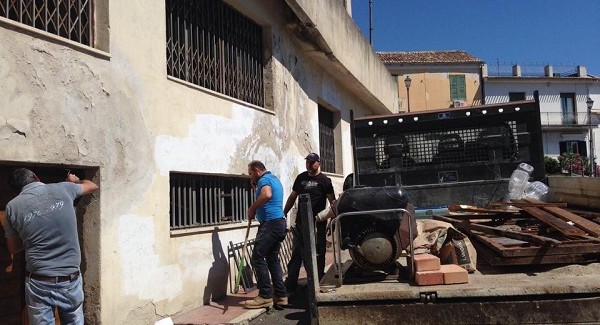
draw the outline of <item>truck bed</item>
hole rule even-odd
[[[406,277],[401,277],[397,280],[352,284],[345,284],[338,288],[331,288],[328,292],[326,284],[316,294],[319,322],[323,324],[345,324],[352,323],[387,324],[391,322],[398,324],[538,324],[565,323],[592,324],[600,324],[600,262],[584,265],[572,265],[560,266],[496,268],[481,266],[479,271],[469,274],[469,283],[465,284],[427,286],[418,286]],[[335,273],[332,266],[321,283],[334,283]]]

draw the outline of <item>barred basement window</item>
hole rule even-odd
[[[188,174],[180,173],[170,173],[170,229],[177,229],[242,222],[247,219],[246,214],[248,208],[254,201],[254,191],[251,186],[249,178],[245,177]]]
[[[319,104],[318,110],[319,128],[319,143],[320,147],[321,169],[322,171],[334,173],[336,172],[335,165],[335,128],[334,113]]]
[[[167,71],[168,75],[240,100],[259,106],[264,106],[263,64],[262,55],[262,30],[260,26],[219,0],[166,0],[167,42]]]
[[[94,14],[92,0],[0,0],[0,16],[70,40],[89,46],[93,46],[93,20]]]

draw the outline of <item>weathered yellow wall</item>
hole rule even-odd
[[[407,89],[403,80],[409,75],[412,81],[409,89],[410,93],[410,111],[414,112],[453,107],[453,103],[450,98],[450,81],[449,76],[454,75],[465,75],[466,95],[465,106],[481,105],[481,85],[479,75],[475,73],[453,72],[422,72],[403,75],[398,75],[398,89],[400,105],[400,110],[405,111],[408,109],[408,104]]]

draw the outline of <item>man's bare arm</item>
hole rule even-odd
[[[82,185],[83,188],[82,195],[87,195],[92,193],[98,190],[98,185],[93,182],[89,180],[80,180],[75,174],[69,173],[67,177],[67,181],[75,183]]]
[[[284,209],[284,213],[286,216],[289,211],[290,211],[294,204],[298,195],[297,192],[293,191],[292,191],[290,195],[288,196]]]
[[[328,199],[330,204],[331,204],[332,206],[335,201],[336,200],[335,197],[334,193],[329,193],[328,195],[327,193],[327,197]]]
[[[24,249],[21,239],[17,236],[10,236],[12,237],[7,237],[6,240],[8,250],[11,255],[14,255],[18,253],[22,250]]]

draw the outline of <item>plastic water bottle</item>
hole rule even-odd
[[[524,193],[525,197],[537,199],[543,201],[548,201],[551,195],[550,191],[547,185],[539,181],[533,181],[535,182],[528,183],[524,189]]]
[[[519,199],[523,197],[525,188],[529,182],[528,182],[530,175],[534,169],[532,166],[525,163],[520,163],[518,168],[514,170],[509,181],[508,188],[509,192],[507,198],[508,200],[513,199]]]

